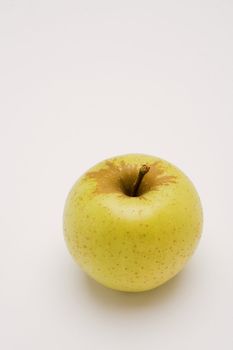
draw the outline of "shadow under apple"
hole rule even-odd
[[[88,295],[92,302],[98,303],[101,308],[114,309],[118,312],[123,312],[132,310],[140,308],[156,308],[157,306],[161,307],[162,304],[173,302],[180,293],[182,293],[182,286],[184,287],[185,282],[186,278],[186,269],[185,269],[169,281],[162,285],[154,289],[149,291],[133,293],[116,291],[103,286],[83,273],[83,287]]]

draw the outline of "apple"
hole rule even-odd
[[[100,162],[85,173],[74,185],[67,198],[64,211],[64,236],[70,253],[88,275],[103,285],[116,290],[134,292],[149,290],[158,286],[169,280],[181,270],[195,250],[201,234],[203,218],[201,205],[199,197],[192,183],[183,172],[170,163],[157,157],[141,154],[128,154],[111,158]]]

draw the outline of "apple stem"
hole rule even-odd
[[[138,191],[143,178],[145,175],[150,169],[149,165],[143,164],[139,170],[138,176],[133,187],[132,196],[135,197],[138,195]]]

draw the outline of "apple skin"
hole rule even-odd
[[[64,234],[66,243],[71,254],[87,274],[100,283],[112,289],[130,292],[136,292],[150,290],[166,282],[178,273],[184,266],[194,251],[201,235],[203,219],[201,203],[198,195],[192,183],[183,172],[168,162],[159,158],[142,154],[126,154],[100,162],[84,174],[74,185],[67,198],[64,211]],[[122,184],[129,188],[135,179],[142,164],[148,164],[151,168],[142,181],[140,189],[141,193],[136,197],[132,197],[126,194]]]

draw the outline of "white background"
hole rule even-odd
[[[233,230],[232,226],[233,168],[232,163],[233,101],[233,4],[231,0],[154,1],[106,0],[26,1],[0,0],[0,157],[1,161],[0,184],[0,348],[5,350],[22,349],[27,350],[76,349],[85,350],[204,349],[229,350],[233,348],[232,326],[233,322]],[[193,180],[201,196],[205,217],[203,236],[197,251],[183,272],[164,286],[150,292],[135,294],[115,292],[99,285],[85,276],[69,255],[63,240],[62,215],[66,195],[77,178],[90,167],[104,158],[128,152],[146,153],[159,156],[176,164]]]

